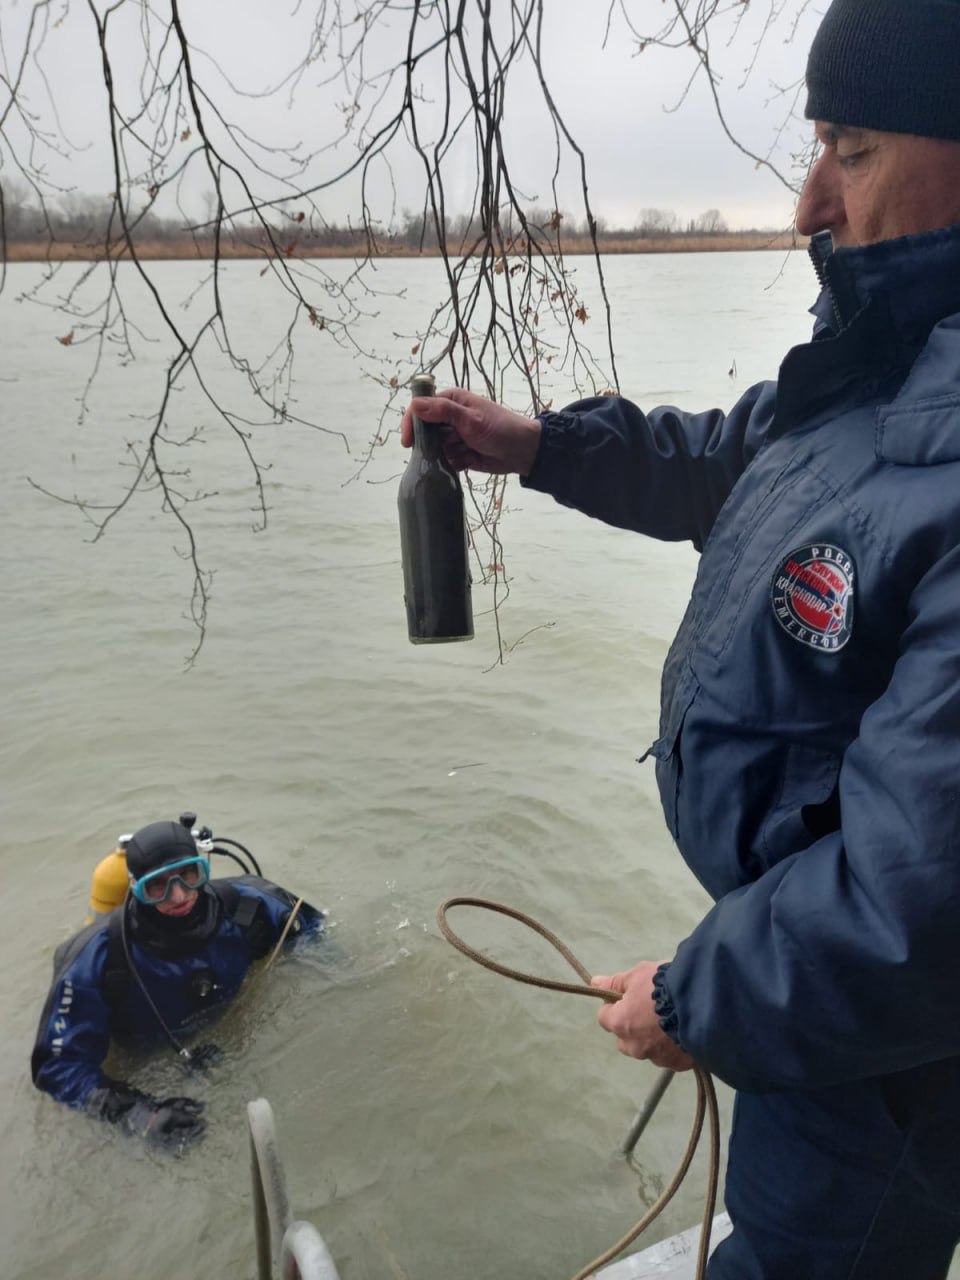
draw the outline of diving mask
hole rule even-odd
[[[131,891],[142,904],[154,906],[164,903],[170,896],[174,883],[179,883],[184,890],[193,891],[205,885],[210,880],[210,869],[209,862],[205,857],[197,856],[182,859],[163,865],[135,880],[131,880]]]

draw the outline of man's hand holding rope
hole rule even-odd
[[[644,961],[637,964],[632,969],[609,976],[593,976],[591,985],[623,993],[618,1002],[605,1002],[597,1015],[602,1028],[616,1036],[618,1050],[623,1054],[651,1062],[656,1066],[677,1072],[689,1070],[694,1066],[694,1060],[662,1030],[654,1005],[653,992],[653,977],[660,963]]]

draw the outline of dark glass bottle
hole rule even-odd
[[[440,444],[440,427],[414,417],[414,444],[399,487],[398,502],[405,600],[409,638],[413,644],[432,643],[472,639],[474,634],[464,501],[459,476],[445,461]],[[436,385],[431,374],[418,374],[411,382],[413,396],[433,396]]]

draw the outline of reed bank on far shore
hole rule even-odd
[[[792,231],[753,231],[712,233],[681,232],[657,236],[606,234],[598,238],[597,247],[602,256],[704,252],[787,251],[806,247],[808,240]],[[370,257],[427,258],[440,256],[439,247],[412,247],[407,243],[387,237],[343,243],[312,243],[310,236],[272,244],[238,238],[223,239],[219,246],[219,258],[235,260],[304,259],[361,259]],[[104,242],[56,240],[19,240],[6,243],[6,262],[42,262],[120,260],[131,257],[129,246],[119,241],[108,246]],[[144,260],[212,260],[218,253],[212,238],[181,236],[170,238],[136,240],[136,255]],[[511,245],[506,256],[536,258],[559,252],[563,256],[594,255],[594,248],[588,237],[560,237],[559,242],[541,241],[529,249],[525,243]],[[448,257],[464,257],[463,246],[447,246]],[[477,256],[481,250],[475,248],[471,256]]]

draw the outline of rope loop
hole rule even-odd
[[[622,994],[606,988],[591,986],[591,975],[577,958],[554,933],[526,913],[492,900],[466,896],[447,899],[437,910],[438,925],[445,939],[464,955],[487,969],[517,981],[542,988],[598,998],[611,1002],[620,1001]],[[447,920],[447,912],[454,906],[470,906],[502,914],[520,922],[548,941],[578,974],[583,983],[567,983],[535,976],[503,965],[482,954],[466,943],[453,931]],[[692,1068],[697,1087],[697,1103],[691,1134],[678,1169],[655,1203],[628,1233],[576,1275],[572,1280],[587,1280],[625,1249],[659,1216],[678,1190],[689,1169],[700,1139],[705,1116],[709,1119],[710,1145],[710,1161],[705,1211],[702,1227],[695,1280],[705,1280],[712,1222],[715,1208],[719,1175],[719,1121],[716,1094],[711,1076],[699,1065]]]
[[[556,935],[532,917],[518,910],[492,900],[462,896],[450,898],[439,906],[437,913],[438,925],[443,935],[455,948],[480,965],[502,975],[523,983],[557,991],[605,999],[609,1002],[619,1001],[622,994],[610,989],[591,986],[591,975],[577,958]],[[539,977],[502,965],[472,948],[453,931],[446,918],[448,910],[455,906],[471,906],[492,911],[519,921],[541,936],[553,946],[583,980],[583,984],[568,983]]]

